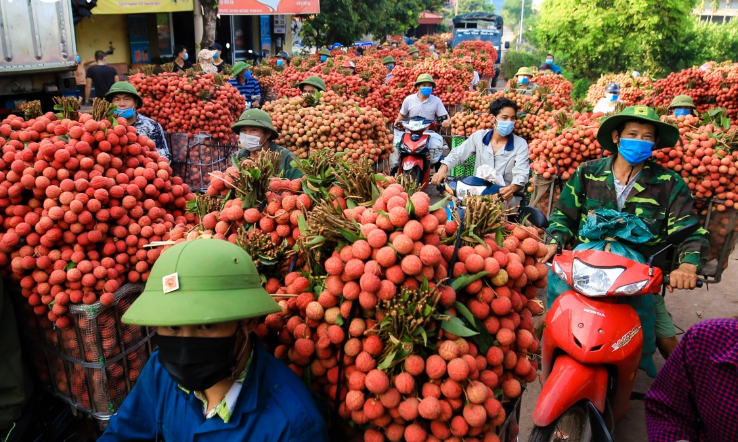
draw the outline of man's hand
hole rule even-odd
[[[695,265],[687,263],[682,263],[679,268],[671,272],[670,277],[670,283],[667,288],[671,294],[674,289],[693,289],[696,287],[697,279],[697,268]]]
[[[444,128],[446,128],[450,127],[451,123],[452,122],[448,119],[447,119],[442,122],[442,127]]]
[[[507,201],[511,200],[514,196],[513,194],[523,188],[522,187],[522,186],[511,184],[511,185],[501,188],[499,192],[500,196]]]
[[[550,244],[545,246],[549,249],[545,257],[539,259],[539,262],[544,263],[548,262],[555,254],[557,250],[557,245],[555,244]]]
[[[439,169],[433,176],[431,180],[432,184],[437,186],[442,184],[441,183],[448,177],[448,166],[444,164],[442,164]]]

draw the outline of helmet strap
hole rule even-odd
[[[248,335],[244,335],[244,341],[242,345],[238,355],[236,359],[236,363],[228,379],[235,379],[238,373],[237,372],[246,351],[246,347],[248,346],[249,339]],[[236,332],[237,333],[240,331],[243,335],[243,330],[239,322]]]

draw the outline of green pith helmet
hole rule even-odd
[[[414,46],[412,46],[409,50],[408,48],[408,53],[409,55],[418,54],[419,52],[418,48]]]
[[[678,128],[670,124],[662,122],[656,112],[648,106],[629,106],[618,114],[607,118],[601,125],[598,131],[597,140],[603,148],[614,153],[617,152],[617,146],[612,140],[612,132],[618,129],[621,124],[625,122],[637,120],[653,124],[657,127],[659,141],[653,146],[652,150],[668,147],[672,147],[679,141],[679,132]]]
[[[233,69],[233,75],[234,77],[246,70],[251,66],[250,64],[243,61],[239,61],[234,64]]]
[[[128,324],[147,326],[182,326],[217,323],[258,317],[278,312],[282,309],[262,287],[260,276],[251,258],[242,248],[227,241],[215,239],[197,239],[180,243],[163,253],[153,267],[144,291],[123,316],[122,321]]]
[[[266,112],[260,109],[251,109],[243,112],[239,118],[231,127],[234,133],[239,134],[241,130],[241,128],[250,126],[265,129],[271,131],[269,139],[272,140],[277,139],[279,135],[274,128],[272,119]]]
[[[328,49],[324,48],[319,52],[319,55],[324,55],[330,57],[331,55],[330,51]]]
[[[667,109],[678,108],[683,108],[688,107],[693,109],[697,109],[696,108],[691,97],[687,95],[679,95],[674,98],[672,102]]]
[[[517,72],[515,75],[516,76],[521,76],[519,75],[527,76],[531,76],[531,78],[534,74],[532,70],[530,68],[526,67],[521,67]]]
[[[423,83],[432,83],[435,88],[436,84],[434,80],[430,74],[424,73],[425,74],[420,74],[417,78],[415,85],[416,86]]]
[[[143,101],[136,89],[133,85],[127,82],[121,81],[113,84],[108,92],[105,96],[105,98],[108,102],[112,102],[113,95],[120,93],[126,93],[134,96],[137,104],[137,108],[142,107]]]
[[[311,76],[299,83],[299,87],[302,92],[303,88],[303,85],[311,85],[315,87],[322,92],[325,92],[326,88],[326,84],[320,77],[316,76]]]
[[[394,64],[396,63],[395,59],[391,56],[387,56],[383,58],[383,64],[385,65],[390,64]]]

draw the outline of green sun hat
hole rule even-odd
[[[232,131],[238,135],[243,127],[256,127],[269,130],[271,133],[269,139],[272,140],[277,139],[279,135],[273,125],[273,121],[268,113],[260,109],[251,109],[243,112],[239,118],[231,127]]]
[[[520,67],[515,76],[525,75],[523,76],[531,76],[531,78],[534,74],[532,70],[528,67]]]
[[[105,96],[105,98],[108,102],[112,102],[113,95],[120,93],[126,93],[134,96],[137,103],[137,108],[142,107],[143,103],[142,99],[133,85],[124,81],[120,81],[113,84]]]
[[[415,85],[416,86],[423,83],[432,83],[435,88],[436,84],[434,80],[430,74],[424,73],[425,74],[420,74],[417,78]]]
[[[197,239],[180,243],[163,253],[154,265],[144,291],[121,318],[124,323],[145,326],[181,326],[218,323],[259,317],[281,311],[280,305],[262,288],[260,276],[250,256],[240,247],[225,240],[211,239]]]
[[[687,95],[679,95],[674,98],[672,102],[667,109],[678,108],[683,108],[688,107],[693,109],[697,109],[691,97]]]
[[[242,72],[250,68],[251,64],[243,61],[237,61],[233,66],[233,75],[234,77],[241,73]]]
[[[597,140],[604,150],[608,150],[613,153],[617,153],[617,146],[612,140],[612,132],[617,129],[622,123],[636,120],[653,124],[657,127],[659,141],[653,146],[652,150],[668,147],[673,147],[679,140],[679,132],[678,128],[672,125],[661,121],[658,115],[654,110],[647,106],[638,105],[628,107],[618,114],[607,118],[601,125],[598,131]]]
[[[396,63],[395,59],[391,56],[387,56],[383,58],[383,63],[384,65],[391,64],[396,64]]]
[[[324,55],[330,57],[331,55],[330,51],[328,49],[324,48],[319,52],[319,55]]]
[[[315,87],[322,92],[325,92],[326,88],[325,82],[320,77],[316,76],[310,76],[298,84],[301,91],[303,85],[311,85]]]
[[[411,55],[419,53],[419,51],[417,47],[413,46],[409,49],[408,50],[408,54]]]

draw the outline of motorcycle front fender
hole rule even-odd
[[[608,382],[608,373],[604,366],[585,366],[567,355],[561,355],[555,361],[552,370],[543,387],[534,410],[533,421],[536,426],[543,427],[548,426],[568,409],[583,400],[590,400],[600,413],[604,412]]]

